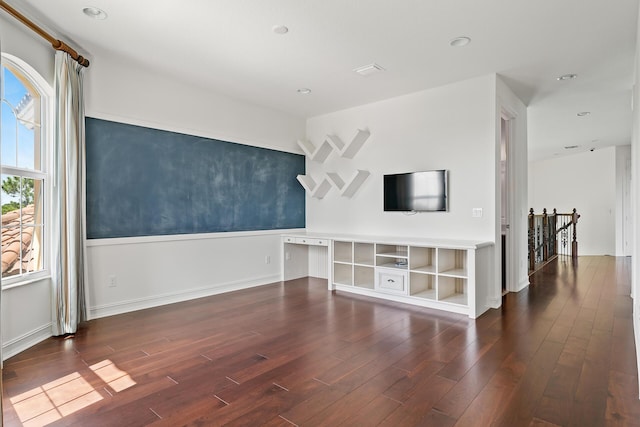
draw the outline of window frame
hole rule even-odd
[[[30,169],[14,166],[4,166],[0,158],[0,175],[10,175],[43,180],[42,195],[43,210],[42,215],[42,232],[43,246],[42,269],[37,271],[22,273],[14,276],[2,277],[2,290],[34,283],[51,276],[51,236],[52,212],[51,208],[52,176],[50,172],[52,168],[53,126],[53,88],[34,68],[19,58],[2,51],[0,61],[0,70],[5,67],[18,78],[28,89],[38,93],[40,97],[40,130],[39,134],[40,160],[40,170]]]

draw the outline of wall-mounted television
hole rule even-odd
[[[413,211],[417,212],[448,211],[448,170],[433,170],[429,171],[384,175],[384,211]]]

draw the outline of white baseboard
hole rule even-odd
[[[491,308],[495,309],[500,308],[502,302],[502,298],[497,298],[489,297],[491,298],[487,298],[488,307]]]
[[[530,284],[528,275],[523,278],[521,278],[516,290],[513,291],[518,292],[519,292],[529,286],[529,284]]]
[[[2,344],[2,359],[5,360],[43,341],[52,336],[52,324],[49,323],[27,333],[6,342]]]
[[[269,284],[280,281],[280,274],[253,279],[231,282],[186,290],[124,301],[114,303],[95,306],[89,308],[89,319],[93,319],[126,313],[134,311],[200,298],[228,292],[250,288]]]

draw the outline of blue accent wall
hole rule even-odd
[[[198,233],[305,228],[305,194],[295,177],[305,173],[305,158],[301,155],[92,118],[86,118],[86,157],[87,235],[88,239]]]

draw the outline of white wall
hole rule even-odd
[[[616,247],[615,241],[616,231],[616,151],[615,146],[595,151],[531,162],[529,166],[529,178],[532,189],[529,199],[529,204],[536,213],[541,213],[544,207],[549,211],[555,208],[562,213],[570,213],[574,207],[581,216],[577,227],[578,255],[615,255]]]
[[[193,82],[176,77],[160,75],[133,62],[125,60],[108,52],[92,52],[93,56],[90,68],[85,72],[85,87],[86,95],[85,112],[87,116],[210,138],[297,153],[303,153],[295,142],[305,134],[304,119],[271,109],[258,106],[216,93]]]
[[[280,231],[265,232],[219,233],[197,235],[89,240],[88,246],[90,317],[98,317],[213,294],[239,288],[269,283],[279,280],[280,266]],[[92,52],[92,64],[86,74],[86,115],[126,123],[292,152],[300,152],[295,141],[305,135],[305,123],[303,119],[213,93],[191,82],[158,74],[105,52]],[[108,287],[109,276],[116,276],[117,287]],[[270,263],[264,261],[269,255]]]
[[[358,169],[368,170],[372,173],[352,199],[340,197],[334,189],[322,200],[307,197],[307,229],[311,231],[416,237],[455,238],[493,241],[495,237],[495,143],[494,110],[495,105],[494,76],[486,76],[454,84],[311,118],[307,122],[307,136],[315,144],[322,142],[327,134],[335,134],[345,140],[350,140],[358,129],[369,129],[371,136],[353,160],[343,159],[332,153],[323,165],[307,159],[307,173],[318,179],[325,172],[337,172],[346,178],[351,176]],[[383,174],[430,170],[449,169],[450,197],[449,212],[419,213],[415,215],[383,211]],[[472,208],[482,208],[484,215],[480,218],[471,218]]]
[[[2,290],[1,318],[3,358],[7,358],[50,336],[51,336],[51,285],[49,279],[43,279],[25,285]],[[54,60],[54,52],[49,44],[29,30],[4,14],[0,14],[0,39],[2,52],[8,53],[25,61],[41,75],[49,85],[53,86]]]
[[[370,176],[352,199],[340,197],[336,190],[331,190],[322,200],[307,197],[307,230],[317,232],[396,236],[466,239],[494,241],[499,232],[499,201],[496,194],[496,184],[499,190],[499,119],[496,120],[497,109],[496,75],[482,77],[311,118],[307,122],[307,135],[311,142],[319,145],[328,134],[335,134],[346,141],[350,140],[358,129],[368,129],[372,134],[359,153],[351,160],[340,158],[333,152],[323,164],[307,160],[307,172],[317,180],[326,172],[337,172],[347,179],[359,168],[370,171]],[[383,174],[429,170],[449,169],[450,199],[449,212],[420,213],[412,215],[394,212],[383,212]],[[492,294],[492,306],[500,305],[498,282]],[[519,138],[524,134],[526,152],[526,118],[518,132]],[[483,208],[482,218],[472,217],[472,208]],[[522,103],[516,107],[519,114],[526,115]],[[505,89],[504,98],[509,98]]]

